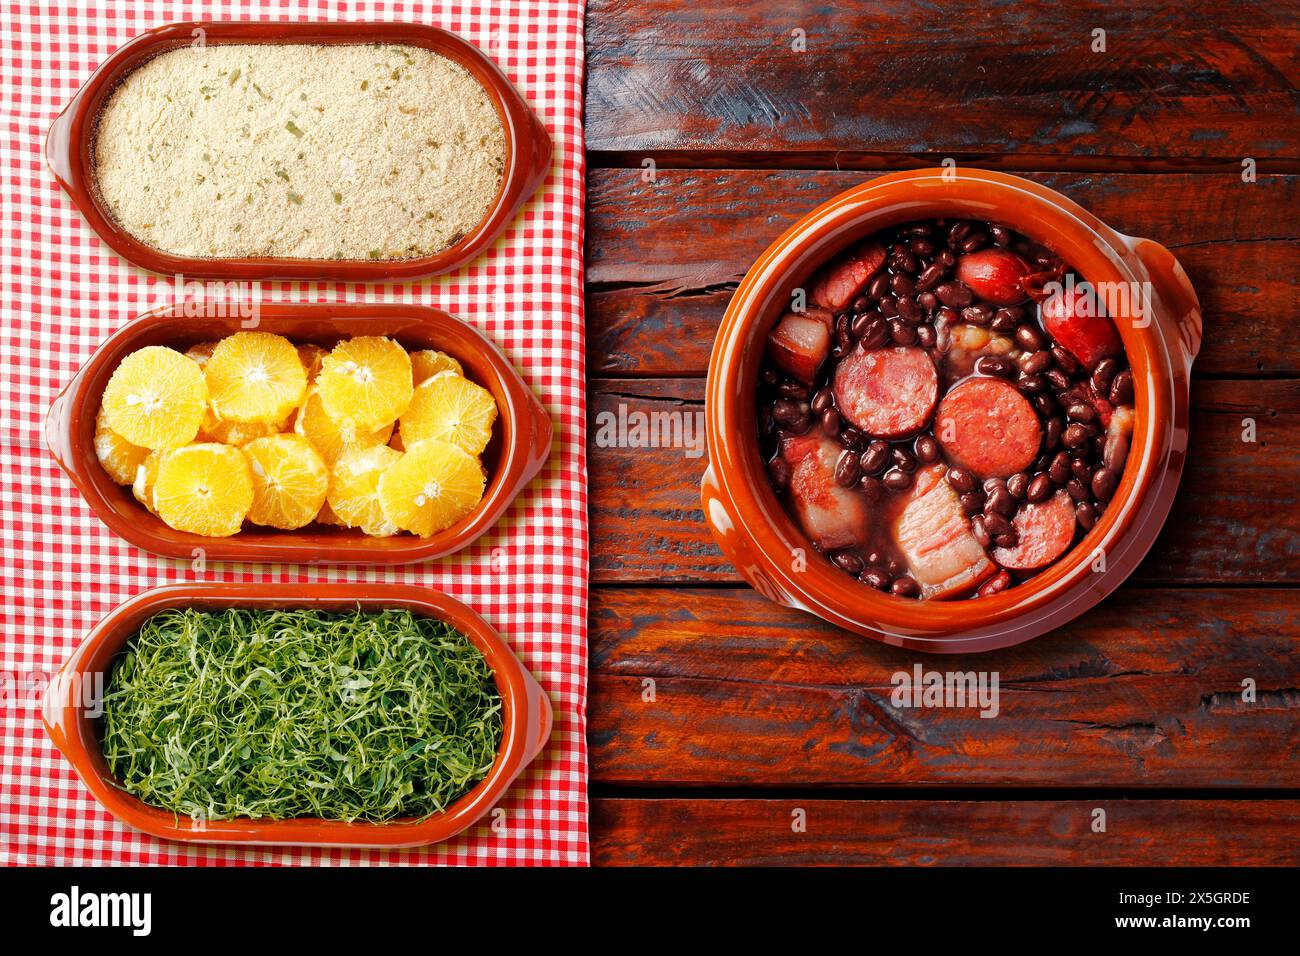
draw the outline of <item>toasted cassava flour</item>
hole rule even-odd
[[[460,64],[420,47],[389,45],[285,45],[214,45],[165,52],[128,75],[111,96],[101,114],[95,141],[96,178],[102,199],[117,222],[138,239],[167,253],[196,257],[283,257],[329,259],[399,259],[433,254],[454,244],[482,221],[496,197],[504,166],[505,132],[488,92]]]

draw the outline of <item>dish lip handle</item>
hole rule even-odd
[[[1122,241],[1142,265],[1163,308],[1152,308],[1152,317],[1169,342],[1181,354],[1187,372],[1199,353],[1203,339],[1203,316],[1198,297],[1182,265],[1168,248],[1156,241],[1147,238],[1122,235]]]

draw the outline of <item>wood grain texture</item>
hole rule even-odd
[[[937,7],[898,0],[856,5],[791,4],[785,0],[734,3],[667,0],[594,0],[587,15],[586,147],[600,159],[639,165],[641,156],[656,155],[660,161],[699,166],[697,152],[725,165],[865,167],[921,157],[946,157],[1023,168],[1172,168],[1180,164],[1232,171],[1247,156],[1268,166],[1289,167],[1299,159],[1296,20],[1292,7],[1261,2],[1124,5],[1087,0],[1066,5],[966,2]],[[1106,52],[1091,51],[1096,29],[1105,30]],[[793,50],[796,29],[806,36],[806,53]]]
[[[590,762],[592,780],[603,785],[690,786],[926,786],[1295,788],[1300,782],[1300,591],[1265,589],[1158,590],[1126,587],[1070,626],[1019,647],[970,657],[920,657],[842,632],[807,614],[779,607],[748,589],[595,589],[591,605]],[[998,716],[983,719],[977,709],[900,708],[891,701],[892,677],[919,662],[930,670],[999,672]],[[1257,702],[1242,702],[1242,680],[1255,681]],[[646,700],[647,679],[653,680],[653,701]]]
[[[840,192],[871,178],[878,173],[751,170],[659,170],[654,183],[642,182],[641,169],[592,170],[588,190],[587,303],[589,366],[594,373],[643,376],[704,374],[718,324],[736,286],[761,251],[803,214]],[[1206,339],[1194,371],[1199,376],[1300,375],[1300,229],[1284,211],[1300,205],[1300,176],[1265,176],[1248,185],[1237,175],[1130,175],[1028,174],[1074,199],[1119,231],[1155,239],[1171,248],[1186,268],[1204,308]]]
[[[1154,546],[1133,578],[1149,583],[1188,583],[1295,584],[1300,576],[1300,381],[1210,381],[1193,384],[1190,456],[1173,510]],[[618,419],[621,406],[627,414],[675,415],[702,435],[703,381],[698,379],[594,380],[589,385],[589,512],[592,541],[591,569],[593,582],[715,582],[740,580],[725,560],[703,520],[698,486],[707,460],[682,447],[606,447],[600,423]],[[1255,420],[1258,441],[1243,443],[1243,420]]]
[[[901,800],[643,799],[599,798],[592,803],[593,864],[600,866],[806,866],[829,865],[889,866],[984,865],[1031,866],[1294,866],[1300,864],[1300,801],[1123,800],[1101,797],[1084,801],[1007,801]],[[1098,807],[1106,812],[1106,833],[1092,832],[1093,813]],[[793,813],[803,810],[806,831],[792,832]]]

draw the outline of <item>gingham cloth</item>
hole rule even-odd
[[[585,730],[587,567],[582,248],[584,173],[582,126],[583,4],[580,0],[539,3],[370,3],[366,2],[5,4],[3,14],[2,257],[0,325],[0,544],[3,550],[0,673],[0,864],[585,864],[588,860]],[[263,283],[262,301],[354,300],[420,303],[438,306],[478,325],[503,348],[546,404],[557,427],[551,460],[492,532],[458,555],[397,570],[212,564],[198,577],[186,564],[145,554],[115,537],[100,523],[50,457],[40,433],[47,406],[106,336],[135,316],[171,299],[172,278],[150,275],[121,262],[90,231],[43,163],[43,140],[50,123],[100,62],[122,43],[149,28],[179,20],[402,20],[442,26],[470,39],[498,63],[547,125],[556,145],[553,168],[540,191],[491,249],[454,274],[420,284],[364,286],[323,283]],[[498,804],[505,814],[488,818],[455,839],[430,848],[388,852],[184,845],[155,839],[119,824],[97,804],[47,738],[39,720],[40,690],[90,628],[120,602],[153,586],[197,579],[231,581],[399,581],[441,589],[471,604],[498,628],[549,693],[557,714],[551,744]]]

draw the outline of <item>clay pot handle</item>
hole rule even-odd
[[[1202,313],[1198,298],[1182,266],[1169,250],[1155,241],[1143,238],[1124,237],[1129,247],[1146,268],[1156,293],[1165,307],[1165,311],[1157,311],[1157,321],[1161,323],[1171,342],[1181,351],[1188,370],[1198,354],[1202,340]]]

